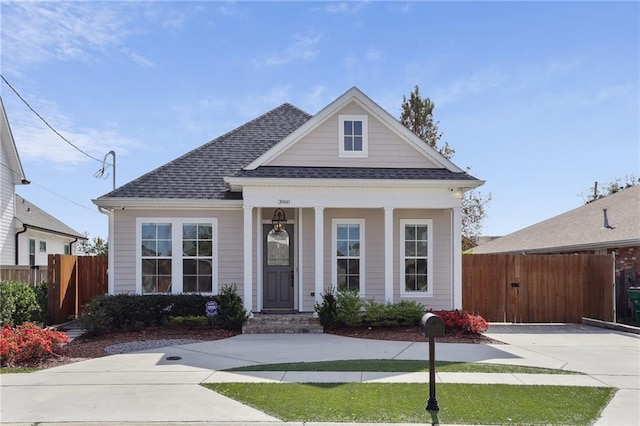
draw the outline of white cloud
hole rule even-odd
[[[148,59],[143,56],[132,51],[127,48],[123,48],[122,47],[121,52],[138,64],[144,67],[149,68],[155,68],[157,65],[152,61]]]
[[[75,125],[72,118],[61,112],[59,107],[53,102],[33,98],[29,100],[31,106],[61,135],[78,148],[77,150],[55,133],[20,101],[13,97],[3,98],[12,131],[22,161],[30,161],[39,162],[60,167],[67,167],[94,162],[99,169],[99,164],[95,159],[101,160],[108,151],[114,150],[119,154],[127,155],[132,150],[143,146],[136,139],[119,134],[116,130],[107,128],[96,128],[80,127]],[[83,151],[96,159],[90,158],[78,150]]]
[[[272,54],[263,59],[254,60],[257,66],[277,66],[286,64],[296,60],[301,60],[308,61],[313,59],[318,55],[317,44],[321,41],[321,36],[311,32],[307,32],[307,33],[295,35],[293,43],[278,52]]]
[[[437,100],[437,105],[441,105],[453,103],[462,96],[477,95],[490,90],[494,90],[508,79],[507,75],[493,67],[479,71],[467,76],[458,79],[449,84],[446,88],[435,91],[433,98]]]
[[[369,2],[367,1],[344,1],[342,2],[333,2],[328,4],[324,9],[326,12],[334,14],[340,14],[344,15],[355,14],[362,10],[364,6]]]
[[[379,60],[382,58],[382,54],[379,50],[369,47],[371,48],[368,48],[366,53],[365,55],[365,59],[369,61],[374,61]]]

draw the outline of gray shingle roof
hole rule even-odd
[[[282,178],[286,178],[337,179],[375,179],[408,180],[412,179],[419,180],[478,180],[466,173],[458,173],[443,169],[403,168],[362,168],[340,167],[299,167],[263,166],[253,170],[240,170],[234,176],[239,177]]]
[[[48,213],[44,211],[17,194],[15,194],[15,203],[16,219],[23,224],[33,228],[36,228],[53,233],[86,239],[83,235],[65,224]]]
[[[118,188],[98,199],[116,198],[228,200],[242,199],[242,194],[228,192],[223,177],[287,178],[374,179],[467,180],[478,181],[466,173],[458,173],[443,169],[418,169],[319,167],[259,167],[254,170],[241,170],[246,166],[309,120],[312,116],[290,104],[284,104],[259,117]]]
[[[640,245],[640,185],[636,185],[580,207],[474,248],[472,253],[476,254],[505,252],[510,253],[530,252],[535,253],[546,253],[570,251],[578,251],[582,249],[601,249]],[[604,228],[604,214],[603,209],[607,209],[608,224],[613,228]]]
[[[232,176],[239,170],[266,151],[312,117],[308,114],[290,104],[284,104],[247,123],[126,184],[99,198],[117,197],[130,198],[204,199],[219,199],[238,198],[226,193],[223,177]]]

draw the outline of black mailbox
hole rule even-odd
[[[421,320],[421,333],[426,337],[445,337],[445,328],[444,321],[438,316],[432,313],[426,313]]]

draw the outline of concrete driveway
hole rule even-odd
[[[32,424],[36,423],[55,424],[135,423],[204,424],[279,424],[277,419],[203,388],[198,384],[212,380],[218,370],[238,366],[285,362],[345,359],[427,359],[427,343],[391,342],[357,339],[325,334],[276,335],[242,335],[227,339],[104,357],[28,374],[0,375],[1,419],[3,423]],[[440,360],[486,362],[537,366],[582,371],[603,384],[620,388],[597,425],[640,425],[640,336],[581,325],[494,325],[488,335],[507,344],[491,345],[457,344],[437,344],[436,358]]]

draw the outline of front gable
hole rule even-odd
[[[448,169],[453,172],[463,171],[428,145],[358,89],[353,87],[314,116],[306,123],[244,168],[244,170],[253,170],[262,166],[334,167],[414,168]],[[352,136],[346,135],[349,141],[345,142],[345,130],[344,121],[357,122],[362,125],[362,130],[353,130]],[[344,152],[345,144],[354,142],[356,137],[363,141],[357,152]]]

